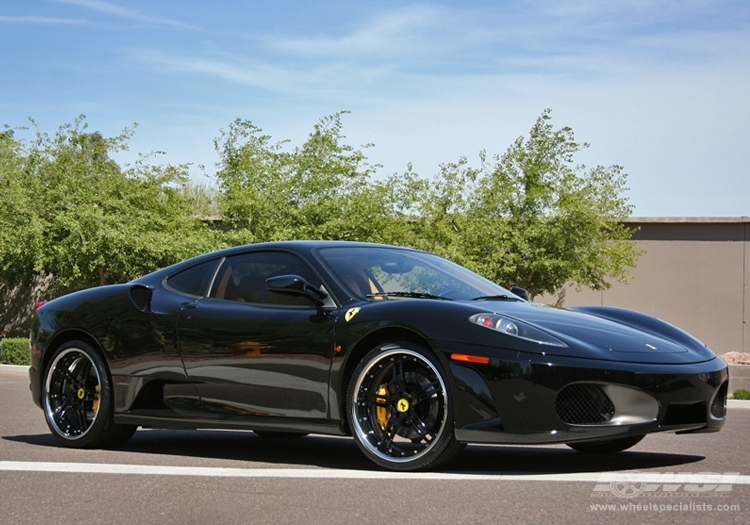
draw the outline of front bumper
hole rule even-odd
[[[629,363],[561,357],[495,349],[489,354],[486,347],[478,347],[442,342],[439,347],[445,354],[453,376],[456,405],[455,434],[460,441],[480,443],[527,444],[561,443],[609,439],[662,431],[689,432],[718,432],[725,422],[728,379],[728,366],[719,358],[695,364],[663,365]],[[493,355],[487,365],[450,361],[452,352],[474,355]]]

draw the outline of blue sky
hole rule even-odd
[[[301,144],[319,118],[344,109],[352,112],[344,118],[344,131],[350,144],[375,143],[367,154],[383,175],[404,171],[410,161],[421,176],[435,175],[439,164],[465,156],[477,164],[480,150],[501,154],[517,136],[525,134],[545,108],[551,108],[555,126],[572,126],[578,139],[592,144],[577,160],[586,164],[623,165],[629,176],[629,195],[637,216],[750,216],[750,3],[745,0],[523,1],[342,2],[282,1],[6,0],[0,4],[0,44],[2,51],[0,123],[22,127],[31,116],[48,133],[84,113],[91,128],[111,136],[135,122],[140,125],[122,162],[133,161],[136,152],[164,150],[163,162],[204,164],[210,173],[217,159],[212,140],[237,117],[248,119],[278,140]]]

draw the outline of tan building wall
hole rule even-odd
[[[631,273],[633,277],[628,284],[614,283],[610,289],[602,291],[566,289],[563,297],[548,296],[536,297],[536,301],[554,304],[561,299],[564,306],[591,304],[614,306],[637,310],[663,319],[693,334],[719,354],[734,351],[750,352],[748,281],[750,280],[750,217],[736,218],[629,218],[624,223],[641,229],[632,236],[644,251]]]

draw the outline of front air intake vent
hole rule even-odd
[[[711,414],[714,418],[718,419],[722,419],[726,417],[727,396],[728,390],[728,381],[725,381],[719,389],[711,404],[710,409]]]
[[[610,421],[614,415],[615,409],[611,400],[598,385],[586,384],[575,384],[565,387],[558,395],[555,406],[556,413],[564,423],[577,425],[600,424]]]
[[[150,311],[150,307],[152,295],[152,290],[142,285],[135,285],[130,290],[130,297],[134,305],[140,310],[145,312]]]

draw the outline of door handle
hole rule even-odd
[[[195,302],[183,302],[182,305],[183,309],[193,309],[197,307],[197,303]]]

